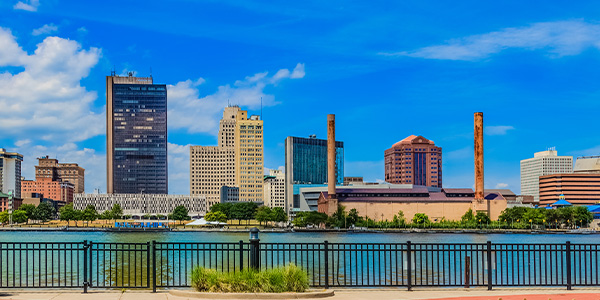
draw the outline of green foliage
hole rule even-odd
[[[308,211],[306,212],[299,212],[297,213],[295,218],[292,223],[296,226],[301,227],[305,227],[309,225],[317,225],[324,224],[327,220],[328,218],[326,214],[315,211]]]
[[[272,211],[270,207],[266,206],[262,206],[258,208],[255,217],[256,219],[261,225],[264,221],[266,223],[273,220],[271,220]]]
[[[108,220],[113,219],[111,210],[107,210],[103,212],[98,216],[99,219],[104,220]]]
[[[14,210],[12,214],[12,219],[13,223],[22,223],[27,221],[28,220],[27,216],[27,212],[19,209],[20,210]]]
[[[355,225],[358,223],[361,218],[358,214],[358,211],[354,208],[352,209],[351,209],[347,216],[347,220],[346,221],[348,226]]]
[[[79,215],[78,214],[76,210],[74,210],[72,202],[68,204],[59,209],[59,216],[60,220],[70,222],[68,221],[74,220],[78,220]]]
[[[175,207],[171,215],[171,219],[175,220],[179,220],[181,221],[186,220],[190,220],[191,219],[188,214],[188,209],[184,206],[180,205],[180,206]]]
[[[87,221],[95,221],[97,218],[98,220],[98,214],[94,206],[92,205],[88,205],[81,215],[81,219]]]
[[[21,210],[25,211],[28,219],[32,219],[33,213],[36,207],[32,204],[23,204],[18,208]]]
[[[491,221],[489,216],[485,213],[480,211],[475,215],[474,220],[477,224],[487,224]]]
[[[413,223],[421,225],[422,224],[426,224],[430,223],[429,218],[426,214],[422,213],[416,213],[413,218],[412,221]]]
[[[575,225],[578,225],[583,226],[590,223],[593,219],[593,214],[589,211],[587,207],[581,206],[575,206],[577,207],[573,207],[573,219],[575,223]]]
[[[246,269],[240,272],[222,272],[212,269],[197,267],[192,270],[191,279],[191,284],[194,289],[200,292],[235,292],[260,293],[303,292],[307,290],[309,286],[309,280],[306,272],[292,263],[287,266],[268,270],[259,271],[251,269]]]
[[[32,219],[35,220],[46,221],[54,218],[55,212],[55,211],[54,207],[47,202],[41,202],[35,209],[32,214]]]
[[[329,226],[342,228],[346,226],[347,225],[345,207],[339,204],[338,205],[336,211],[337,212],[334,212],[332,216],[327,219],[327,223]]]
[[[227,216],[222,211],[218,211],[212,212],[213,211],[209,212],[205,215],[205,219],[206,221],[215,222],[227,222]]]
[[[227,219],[232,219],[231,216],[231,209],[233,205],[233,203],[225,202],[227,203],[219,203],[213,204],[210,208],[210,212],[215,212],[220,211],[224,213],[227,217]]]
[[[461,217],[461,222],[465,223],[473,221],[475,218],[474,214],[471,208],[469,208],[465,214]]]
[[[118,204],[114,204],[111,209],[111,219],[121,219],[123,214],[123,211],[120,205]]]
[[[8,211],[4,211],[0,212],[0,223],[2,223],[4,224],[9,222],[10,215],[9,217]]]
[[[276,207],[272,209],[271,221],[278,222],[286,222],[288,219],[288,217],[285,211],[282,207]]]
[[[394,215],[394,216],[390,225],[392,226],[385,226],[388,227],[397,227],[404,226],[406,222],[405,217],[403,211],[400,210],[397,214],[398,215]]]

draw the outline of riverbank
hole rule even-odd
[[[600,299],[600,288],[570,290],[546,288],[542,289],[518,289],[514,288],[498,289],[490,291],[483,289],[427,289],[408,291],[402,287],[396,289],[334,289],[335,295],[327,299],[338,299],[353,300],[372,299],[385,300],[408,299],[468,299],[472,300],[485,299],[497,299],[512,300],[521,299],[536,300],[540,299],[567,300],[575,299],[579,300]],[[47,300],[53,300],[57,299],[66,300],[86,299],[91,300],[171,300],[182,300],[187,298],[170,295],[168,291],[161,291],[154,293],[147,291],[134,291],[116,292],[111,290],[99,291],[94,291],[84,294],[79,291],[70,290],[66,291],[46,290],[11,291],[4,290],[0,292],[0,299]]]
[[[306,229],[302,228],[298,229],[280,228],[261,228],[260,231],[267,233],[295,233],[293,232],[304,233],[308,232],[315,233],[350,233],[354,234],[369,233],[375,233],[410,234],[417,233],[440,234],[446,234],[450,233],[455,234],[568,234],[600,234],[600,231],[590,230],[570,230],[562,229],[540,230],[514,229],[484,229],[480,230],[474,229],[441,229],[435,228],[427,229],[418,228],[396,229],[366,229],[362,230],[342,229]],[[240,233],[247,233],[251,227],[243,228],[206,228],[194,227],[158,228],[125,228],[103,227],[70,227],[22,226],[17,227],[0,227],[0,231],[42,231],[46,232],[50,231],[63,232],[217,232]]]

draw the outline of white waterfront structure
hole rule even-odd
[[[287,208],[285,204],[285,174],[280,170],[270,170],[269,175],[265,175],[264,180],[264,205],[271,208],[278,207],[284,208],[284,212]]]
[[[142,216],[147,214],[154,215],[160,214],[165,215],[172,213],[176,206],[184,205],[188,210],[188,215],[193,216],[204,216],[207,208],[206,197],[202,195],[195,196],[185,195],[149,194],[74,194],[74,209],[83,210],[89,205],[93,205],[99,214],[112,208],[115,203],[121,206],[124,215]]]
[[[539,177],[541,176],[562,173],[573,173],[573,156],[558,156],[556,149],[551,149],[546,151],[536,152],[533,158],[525,159],[520,161],[521,195],[529,195],[534,197],[534,202],[539,202]]]

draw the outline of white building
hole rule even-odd
[[[17,153],[11,152],[7,152],[4,148],[0,148],[0,192],[6,194],[12,191],[15,198],[21,198],[21,163],[23,160],[23,155]]]
[[[143,216],[147,214],[154,215],[160,214],[165,215],[172,213],[176,206],[184,205],[188,210],[188,216],[201,216],[205,215],[207,209],[206,196],[175,195],[159,194],[75,194],[73,204],[75,209],[79,210],[83,210],[89,205],[93,205],[99,214],[112,208],[115,203],[121,206],[124,215]]]
[[[576,160],[574,169],[574,173],[600,173],[600,156],[584,156],[582,157],[578,157]]]
[[[541,176],[562,173],[573,173],[573,156],[558,156],[556,150],[551,149],[546,151],[536,152],[533,158],[526,159],[520,161],[521,195],[529,195],[534,197],[534,202],[539,202],[539,177]]]
[[[270,170],[269,175],[265,175],[264,180],[264,205],[272,208],[276,207],[280,207],[286,210],[285,203],[285,175],[282,171],[278,170]]]

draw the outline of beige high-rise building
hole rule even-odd
[[[536,152],[533,158],[525,159],[520,161],[521,194],[533,196],[536,203],[540,201],[540,176],[563,173],[573,173],[573,156],[558,156],[556,150],[551,149],[546,151]]]
[[[285,175],[282,171],[278,170],[270,170],[269,175],[264,175],[264,205],[272,208],[276,207],[280,207],[286,210],[285,201]]]
[[[74,186],[74,193],[85,193],[85,169],[81,167],[76,163],[59,163],[57,159],[53,159],[48,156],[38,158],[38,164],[35,168],[36,181],[41,181],[41,178],[51,178],[51,181],[62,181],[72,183]]]
[[[230,106],[225,108],[220,123],[217,146],[190,146],[190,190],[192,195],[206,195],[208,207],[220,201],[220,187],[225,186],[234,186],[239,187],[239,201],[263,201],[263,152],[262,127],[263,123],[258,116],[248,116],[246,111],[241,110],[238,106]]]

